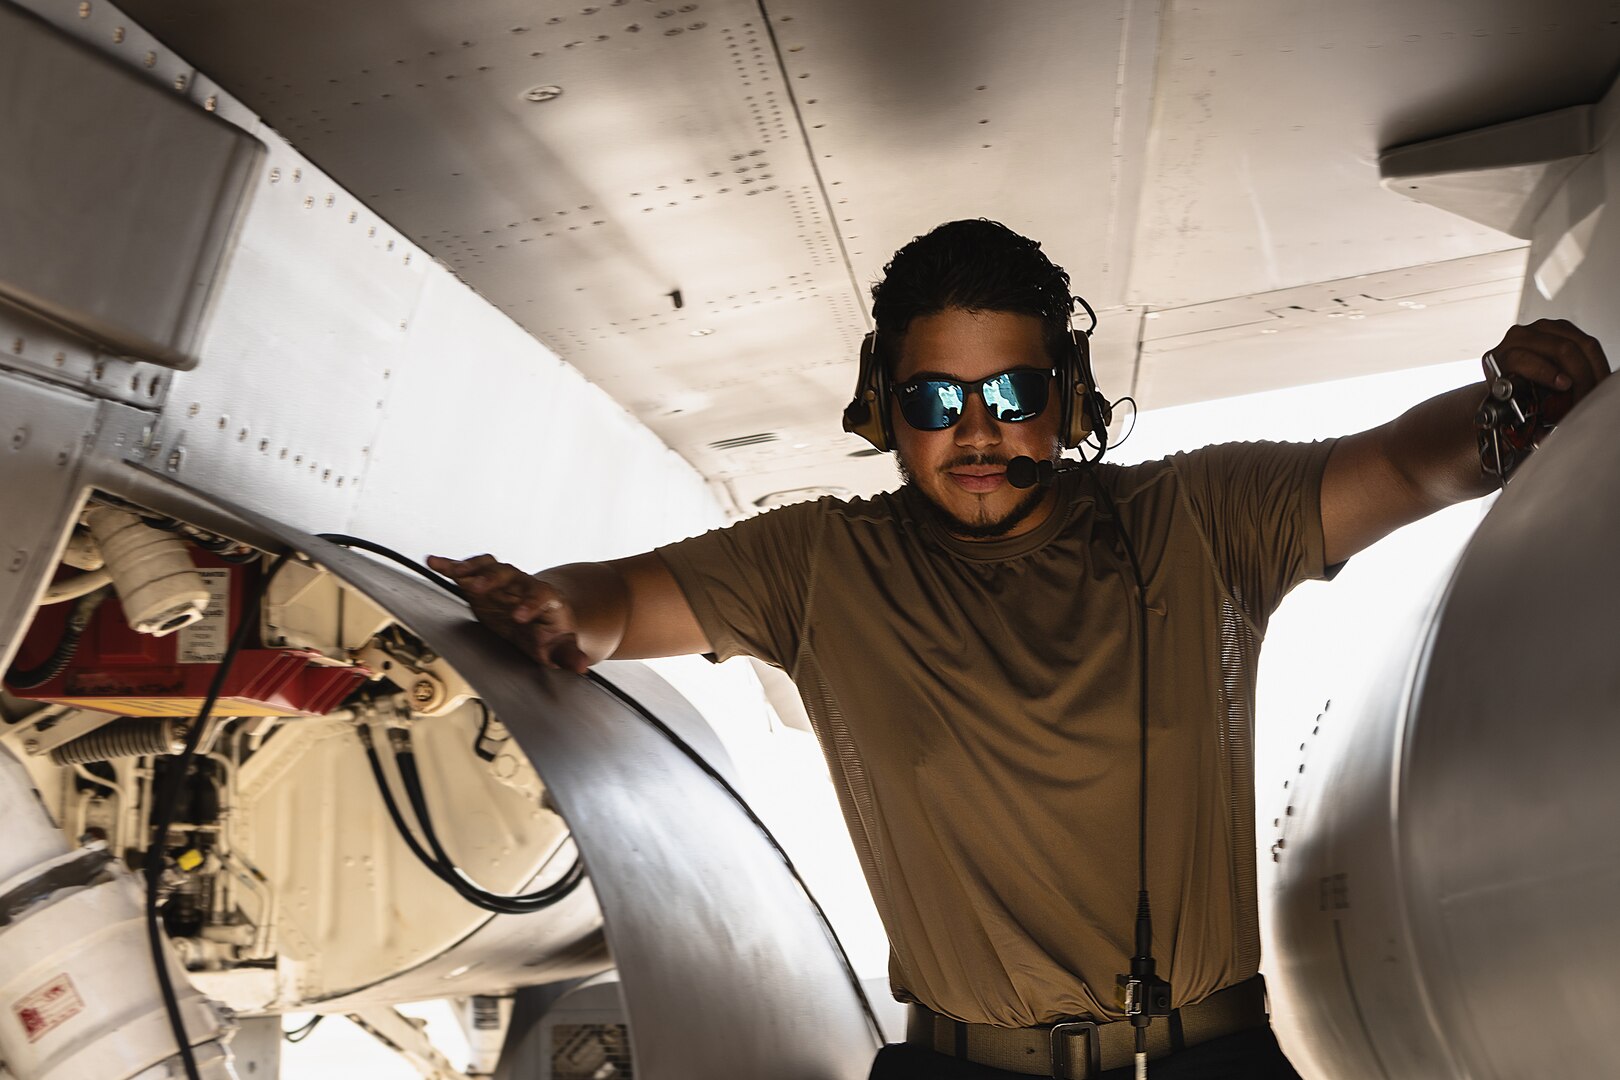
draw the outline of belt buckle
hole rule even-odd
[[[1060,1080],[1086,1080],[1099,1076],[1101,1072],[1101,1049],[1097,1023],[1090,1021],[1070,1021],[1054,1025],[1050,1031],[1050,1056],[1052,1064],[1051,1076]],[[1085,1072],[1078,1077],[1071,1077],[1068,1071],[1070,1064],[1066,1051],[1068,1035],[1084,1031],[1086,1035],[1087,1051]]]

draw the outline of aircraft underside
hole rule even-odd
[[[431,1077],[459,1076],[395,1004],[456,1000],[480,1076],[863,1078],[896,1013],[872,979],[871,908],[827,900],[823,885],[855,881],[855,858],[832,811],[786,842],[771,791],[817,752],[747,666],[604,663],[588,679],[542,670],[479,626],[452,590],[389,557],[491,550],[525,567],[628,555],[798,497],[870,491],[890,470],[835,429],[866,322],[864,285],[894,245],[952,214],[1028,219],[1097,291],[1099,380],[1156,406],[1428,362],[1517,318],[1569,317],[1618,350],[1620,151],[1615,6],[1487,4],[1385,27],[1371,5],[1236,4],[1230,26],[1188,4],[874,5],[610,1],[591,7],[286,4],[0,3],[0,457],[0,1075],[22,1080],[183,1075],[177,1023],[202,1076],[275,1076],[282,1013],[348,1014]],[[1384,667],[1345,673],[1332,710],[1289,767],[1285,812],[1256,830],[1277,885],[1263,900],[1274,1025],[1301,1074],[1313,1078],[1601,1076],[1615,1071],[1606,1018],[1620,1009],[1620,798],[1612,626],[1620,588],[1609,554],[1620,520],[1620,390],[1607,383],[1514,477],[1422,619],[1391,627]],[[1480,51],[1410,110],[1370,75],[1342,108],[1376,101],[1382,121],[1323,114],[1354,141],[1296,156],[1345,181],[1343,218],[1226,150],[1299,103],[1200,96],[1257,50],[1300,80],[1340,78],[1340,45],[1452,56],[1468,23],[1501,77],[1479,90]],[[1057,79],[1090,143],[1053,132]],[[1104,209],[1085,219],[1069,186]]]

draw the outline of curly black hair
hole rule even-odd
[[[873,316],[877,326],[877,352],[891,372],[906,330],[914,318],[950,310],[1010,312],[1036,316],[1044,322],[1047,352],[1056,363],[1066,347],[1072,303],[1069,274],[1043,254],[1040,244],[995,221],[981,218],[947,222],[901,247],[883,269],[883,278],[872,286]]]

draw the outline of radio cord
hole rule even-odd
[[[1116,977],[1116,998],[1135,1029],[1136,1074],[1140,1080],[1146,1080],[1146,1031],[1154,1016],[1170,1016],[1171,986],[1157,975],[1152,949],[1152,924],[1147,872],[1149,717],[1149,683],[1146,585],[1135,546],[1111,493],[1090,468],[1106,451],[1108,445],[1104,434],[1095,457],[1080,465],[1018,457],[1007,463],[1007,477],[1012,486],[1023,488],[1054,482],[1058,473],[1082,470],[1090,472],[1100,499],[1116,527],[1127,556],[1135,592],[1139,678],[1138,693],[1139,746],[1138,823],[1138,894],[1134,928],[1134,953],[1130,962],[1130,972]]]

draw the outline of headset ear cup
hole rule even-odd
[[[862,343],[855,394],[843,413],[843,429],[864,439],[878,450],[886,452],[891,449],[887,418],[887,389],[885,375],[875,350],[875,333],[867,333]]]
[[[1088,435],[1091,427],[1089,403],[1086,399],[1091,390],[1085,374],[1088,368],[1085,362],[1087,343],[1081,332],[1070,330],[1070,346],[1059,374],[1059,390],[1063,400],[1062,426],[1063,448],[1068,449],[1080,445]]]
[[[1064,396],[1064,448],[1077,447],[1095,433],[1105,442],[1111,410],[1095,384],[1090,360],[1088,336],[1083,332],[1070,329],[1072,347],[1060,379],[1060,389]]]

